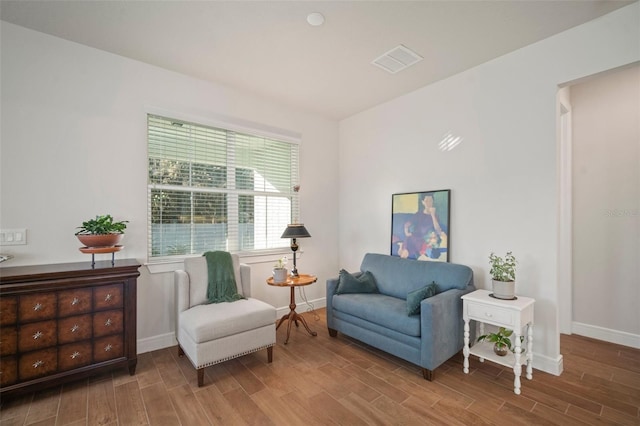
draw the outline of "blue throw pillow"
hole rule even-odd
[[[339,279],[335,294],[360,293],[378,293],[378,289],[374,278],[370,271],[366,271],[357,277],[343,269],[339,272]]]
[[[413,291],[407,294],[407,315],[409,316],[416,315],[420,313],[420,307],[421,301],[425,299],[433,296],[436,294],[437,286],[435,282],[434,282],[422,288]]]

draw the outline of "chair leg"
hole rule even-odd
[[[328,329],[328,330],[330,337],[336,337],[337,335],[337,330],[329,328]]]
[[[429,381],[433,381],[434,377],[434,372],[431,370],[424,368],[422,368],[422,372],[424,379],[428,380]]]
[[[271,346],[267,348],[268,358],[268,363],[272,363],[273,357],[273,346]]]
[[[204,367],[202,368],[197,369],[197,375],[198,387],[202,387],[203,386],[204,378]]]

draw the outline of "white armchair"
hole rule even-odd
[[[206,304],[208,283],[207,262],[205,257],[187,258],[184,263],[184,270],[175,271],[176,329],[176,336],[179,346],[179,356],[186,355],[197,370],[198,386],[202,386],[204,379],[204,368],[231,359],[266,348],[268,362],[272,362],[272,351],[276,341],[276,309],[267,303],[251,298],[250,279],[250,266],[239,263],[238,255],[232,255],[235,277],[239,293],[247,298],[232,302]]]

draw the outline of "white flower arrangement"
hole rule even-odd
[[[286,264],[287,264],[288,260],[287,256],[284,256],[277,260],[276,265],[275,263],[274,268],[279,268],[277,269],[285,268]]]

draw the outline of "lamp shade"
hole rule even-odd
[[[296,238],[311,237],[311,236],[303,224],[289,224],[283,233],[281,238]]]

